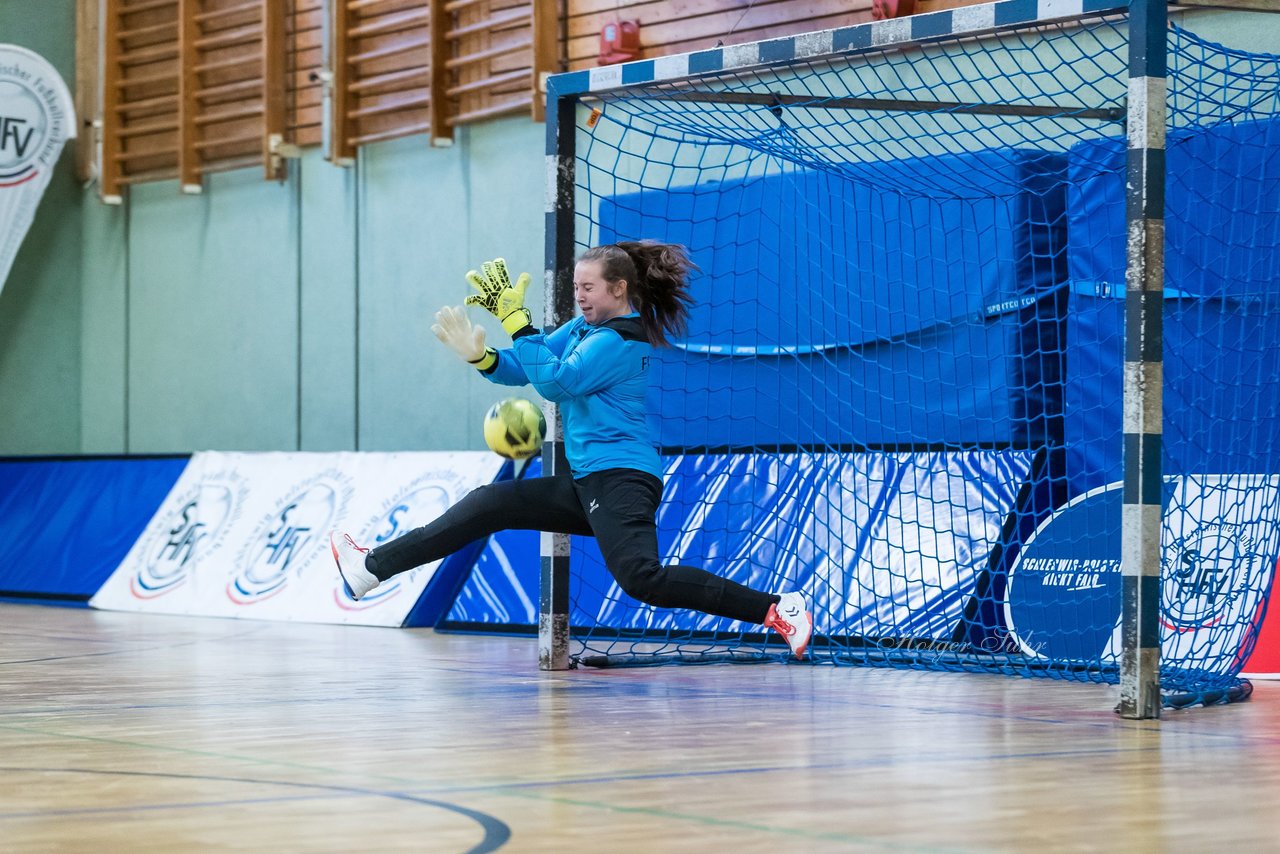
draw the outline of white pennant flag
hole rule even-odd
[[[0,290],[4,285],[13,261],[32,221],[38,204],[49,182],[66,140],[76,135],[73,100],[61,76],[45,59],[27,49],[8,44],[0,44]]]

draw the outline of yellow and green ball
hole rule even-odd
[[[491,450],[503,457],[515,460],[524,460],[540,452],[546,433],[546,423],[541,409],[530,401],[522,398],[509,398],[493,405],[488,411],[484,419],[483,430],[486,443]]]

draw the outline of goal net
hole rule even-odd
[[[593,245],[645,238],[685,244],[698,265],[689,333],[654,357],[648,406],[667,465],[659,544],[667,562],[699,566],[761,589],[804,591],[814,612],[813,662],[970,670],[1116,682],[1122,616],[1120,557],[1124,448],[1121,400],[1125,358],[1127,19],[1117,15],[914,41],[906,20],[662,60],[574,95],[571,169],[553,170],[576,254]],[[1248,693],[1238,674],[1256,639],[1280,550],[1280,314],[1280,66],[1276,57],[1231,51],[1174,26],[1169,32],[1164,361],[1163,505],[1159,629],[1165,703],[1214,702]],[[591,540],[573,540],[569,616],[574,659],[594,665],[777,659],[787,651],[758,626],[639,605],[613,585]]]

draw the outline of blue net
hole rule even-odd
[[[1121,396],[1124,351],[1126,22],[1110,18],[1085,25],[1059,25],[628,88],[589,99],[578,107],[574,199],[578,250],[627,238],[683,243],[698,266],[689,333],[655,356],[649,399],[652,427],[667,460],[659,545],[666,562],[700,566],[763,590],[805,592],[815,613],[811,661],[972,670],[1116,682],[1120,616]],[[1275,445],[1280,389],[1280,72],[1277,58],[1226,49],[1174,27],[1170,31],[1164,471],[1167,484],[1162,576],[1163,684],[1167,703],[1212,702],[1248,692],[1238,675],[1257,637],[1280,548],[1280,462]],[[590,664],[773,659],[786,650],[758,626],[638,604],[615,587],[590,540],[575,540],[571,620],[577,660]]]

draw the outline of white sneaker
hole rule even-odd
[[[806,609],[803,595],[798,592],[780,594],[780,601],[769,609],[764,625],[777,631],[784,637],[797,659],[803,659],[812,633],[813,623],[811,613]]]
[[[369,550],[356,544],[350,535],[335,530],[331,535],[331,549],[346,591],[350,598],[357,601],[380,583],[379,579],[365,568],[365,558]]]

